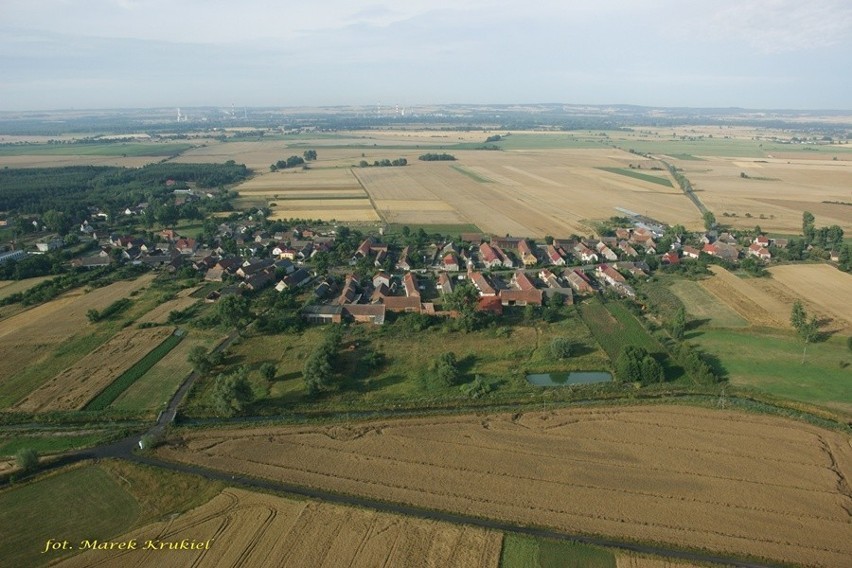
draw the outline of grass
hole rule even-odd
[[[491,183],[494,181],[478,174],[462,166],[456,165],[449,166],[454,170],[470,178],[479,183]]]
[[[572,133],[514,133],[493,144],[504,150],[556,149],[568,149],[601,148],[606,146],[608,142],[604,137],[578,136]]]
[[[132,412],[153,412],[163,408],[183,380],[192,370],[192,366],[187,359],[189,353],[192,348],[200,345],[209,350],[215,342],[215,338],[210,335],[199,335],[194,330],[187,338],[165,356],[117,397],[109,407],[118,410]]]
[[[507,313],[496,326],[469,333],[448,330],[444,325],[437,325],[422,331],[409,330],[401,320],[381,326],[357,325],[344,328],[343,342],[335,364],[336,378],[332,390],[314,401],[307,397],[302,374],[306,359],[328,329],[322,326],[309,327],[302,333],[251,336],[231,348],[224,372],[246,365],[257,401],[249,412],[260,414],[280,413],[282,409],[336,411],[380,409],[392,404],[416,405],[447,404],[468,400],[461,390],[461,385],[444,385],[435,380],[431,366],[440,354],[451,351],[457,355],[465,384],[478,375],[494,389],[494,396],[510,398],[541,391],[523,380],[526,372],[561,372],[609,368],[608,359],[573,312],[562,321],[550,324],[540,322],[535,326],[521,323],[519,314]],[[577,355],[563,361],[555,360],[550,353],[550,339],[556,335],[569,337]],[[206,415],[209,411],[205,406],[213,381],[209,379],[202,383],[189,401],[189,414]],[[373,351],[384,353],[386,363],[376,369],[365,368],[361,362],[366,354]],[[277,374],[273,382],[261,378],[259,367],[266,362],[276,365]]]
[[[148,371],[183,339],[183,334],[179,335],[171,335],[116,379],[85,406],[83,410],[103,410],[111,404],[128,388]]]
[[[688,315],[711,327],[732,328],[743,328],[749,326],[748,322],[728,306],[720,302],[697,282],[680,279],[673,282],[669,288],[682,302]]]
[[[586,324],[594,337],[614,362],[623,348],[628,345],[633,345],[645,348],[649,353],[664,353],[662,346],[643,328],[641,324],[623,304],[611,301],[604,304],[595,297],[580,305],[579,310],[583,320]]]
[[[47,564],[68,553],[61,551],[41,554],[48,539],[66,540],[76,547],[81,540],[106,539],[123,533],[130,529],[140,514],[140,505],[107,471],[95,466],[86,466],[48,477],[27,485],[3,491],[0,496],[0,552],[5,566],[38,566]]]
[[[4,440],[0,440],[0,456],[13,456],[20,450],[24,448],[30,448],[41,454],[59,453],[69,450],[87,447],[95,445],[107,438],[108,434],[100,433],[68,436],[63,435],[51,436],[19,436]]]
[[[852,411],[852,382],[850,378],[850,367],[841,367],[842,362],[852,363],[852,355],[845,346],[845,337],[831,337],[826,341],[808,345],[804,364],[802,363],[803,345],[794,334],[777,330],[747,331],[711,329],[688,334],[688,339],[718,358],[732,384],[758,389],[779,397],[811,403],[843,407]]]
[[[612,167],[597,167],[597,169],[626,176],[648,182],[668,187],[673,187],[673,186],[670,180],[666,178],[639,172],[631,169]]]
[[[668,155],[676,159],[687,161],[706,161],[702,158],[700,158],[687,153],[672,153]]]
[[[178,154],[194,147],[190,144],[180,143],[154,143],[146,144],[140,143],[106,142],[93,144],[28,144],[0,145],[0,156],[37,155],[74,156],[97,156],[112,157],[116,156],[141,157],[147,157],[170,156]]]
[[[615,568],[617,564],[613,553],[605,549],[583,544],[566,541],[558,541],[536,538],[508,533],[504,537],[500,563],[500,568]]]

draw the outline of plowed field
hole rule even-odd
[[[296,501],[229,488],[204,505],[173,520],[152,524],[112,540],[121,541],[137,539],[141,549],[146,540],[203,542],[211,539],[209,550],[187,551],[89,551],[59,564],[62,568],[119,566],[131,568],[168,566],[172,568],[201,566],[230,567],[236,568],[245,566],[354,567],[398,566],[413,567],[498,567],[502,535],[498,532],[421,520],[332,505]]]
[[[852,451],[849,436],[776,417],[682,407],[631,407],[627,408],[572,409],[517,415],[438,417],[327,426],[301,426],[188,433],[183,443],[160,449],[162,457],[265,478],[397,502],[560,529],[757,556],[785,562],[837,566],[844,565],[852,555],[850,511],[852,507],[852,491],[846,481],[852,473]]]

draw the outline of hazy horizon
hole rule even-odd
[[[543,0],[533,9],[504,0],[455,3],[439,0],[398,3],[337,0],[284,7],[270,0],[252,0],[237,5],[223,0],[170,2],[163,0],[6,0],[0,7],[0,74],[0,111],[194,107],[230,107],[423,106],[435,104],[570,104],[783,110],[848,110],[852,81],[844,71],[852,48],[852,2],[821,0],[804,3],[788,0],[724,0],[697,6],[671,0],[582,2]]]

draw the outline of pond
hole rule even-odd
[[[612,375],[608,372],[600,372],[581,371],[577,372],[561,373],[529,374],[526,378],[532,384],[538,386],[565,386],[609,382],[613,380]]]

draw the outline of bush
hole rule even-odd
[[[559,336],[553,338],[550,346],[552,355],[557,359],[566,359],[571,356],[572,346],[570,340],[566,337]]]
[[[39,461],[38,453],[33,448],[23,448],[18,451],[15,457],[17,466],[24,472],[27,473],[31,472],[37,469]]]

